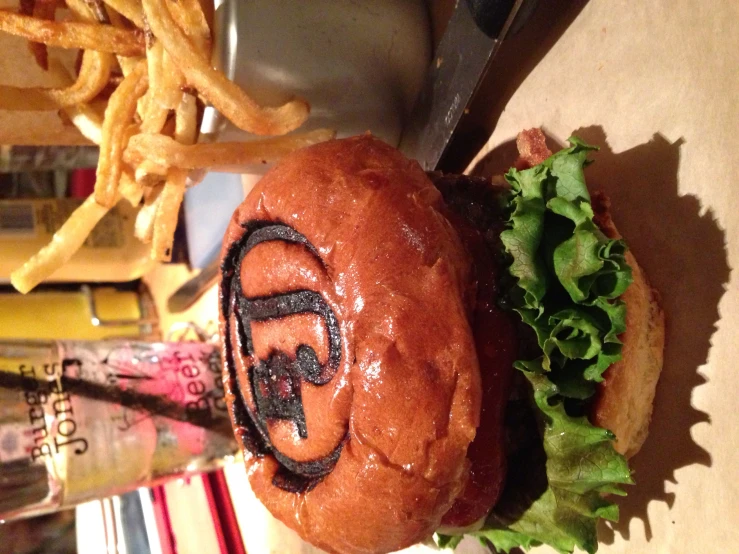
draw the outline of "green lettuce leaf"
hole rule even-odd
[[[524,321],[535,331],[543,356],[538,360],[530,360],[516,364],[519,369],[543,368],[545,372],[556,371],[555,379],[563,395],[583,400],[594,393],[594,384],[602,380],[602,373],[620,357],[621,344],[617,337],[625,327],[625,306],[616,300],[631,283],[631,270],[625,260],[626,244],[620,240],[608,239],[595,224],[583,170],[588,163],[587,153],[596,149],[573,137],[569,140],[572,146],[557,153],[535,167],[521,171],[512,168],[506,176],[511,188],[509,228],[501,234],[502,243],[511,260],[509,271],[516,283],[510,293],[512,303]],[[563,371],[570,360],[579,360],[572,371]]]
[[[509,303],[534,332],[541,351],[539,358],[515,362],[531,386],[531,401],[526,409],[533,410],[535,422],[530,443],[509,454],[509,473],[503,495],[481,529],[468,534],[502,552],[546,544],[565,554],[577,548],[590,553],[597,551],[597,519],[618,519],[618,507],[603,496],[607,494],[624,494],[620,486],[632,483],[627,461],[612,448],[613,433],[594,426],[581,414],[606,369],[620,358],[622,345],[617,336],[625,330],[626,306],[618,298],[631,283],[631,270],[625,259],[626,243],[606,237],[593,221],[593,213],[583,171],[590,151],[597,149],[572,136],[570,146],[529,170],[510,170],[506,177],[511,186],[509,228],[501,234],[503,246],[510,259],[509,272],[515,282],[509,293]],[[435,540],[440,547],[454,547],[462,537],[438,535]]]
[[[568,219],[575,225],[570,237],[557,245],[552,254],[554,271],[559,281],[575,303],[591,303],[597,298],[613,299],[621,295],[631,282],[631,271],[625,260],[626,247],[624,241],[607,239],[593,221],[593,212],[589,201],[582,200],[570,201],[560,197],[554,197],[547,202],[547,209],[564,219],[557,224],[563,225]]]
[[[501,240],[507,252],[513,256],[509,271],[518,281],[520,303],[530,310],[539,306],[548,286],[548,273],[539,252],[544,228],[544,217],[546,206],[542,184],[546,177],[546,167],[538,166],[525,172],[509,173],[506,177],[512,188],[514,194],[511,200],[512,212],[509,222],[511,228],[501,233]]]
[[[435,533],[433,537],[433,541],[436,546],[441,549],[454,549],[457,547],[464,537],[464,535],[447,535],[439,533]]]
[[[533,389],[534,401],[544,422],[543,441],[547,486],[543,493],[529,494],[538,487],[527,488],[519,483],[515,490],[507,490],[481,530],[472,535],[484,541],[489,541],[498,549],[506,552],[513,547],[527,548],[540,544],[548,544],[560,552],[572,552],[575,547],[593,553],[597,548],[596,522],[599,517],[614,521],[618,519],[618,507],[604,498],[603,493],[624,495],[619,485],[632,483],[626,459],[614,452],[612,445],[613,434],[590,424],[586,417],[574,417],[567,415],[559,395],[558,388],[544,375],[525,373]]]

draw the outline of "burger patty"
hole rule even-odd
[[[505,273],[499,234],[504,230],[503,195],[507,192],[504,187],[494,185],[487,179],[462,175],[443,175],[433,172],[429,177],[442,194],[448,210],[447,216],[457,231],[473,262],[474,295],[470,317],[480,369],[482,388],[482,400],[480,422],[475,438],[468,450],[469,474],[465,487],[441,522],[446,527],[466,527],[486,516],[500,495],[505,480],[506,468],[505,430],[503,420],[509,395],[513,361],[518,357],[517,323],[514,314],[498,308],[501,278]]]

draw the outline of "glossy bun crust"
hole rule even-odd
[[[375,138],[364,136],[323,143],[291,155],[263,178],[234,215],[224,242],[221,318],[226,394],[237,436],[245,451],[246,465],[254,492],[272,513],[311,543],[331,552],[352,553],[388,552],[406,547],[432,535],[464,486],[470,469],[466,454],[479,422],[481,399],[480,370],[469,320],[475,301],[472,261],[445,215],[441,195],[418,165]]]

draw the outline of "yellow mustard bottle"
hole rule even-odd
[[[71,290],[46,288],[23,295],[8,289],[0,292],[0,339],[75,340],[96,340],[121,337],[148,339],[158,337],[158,329],[153,301],[146,290],[119,290],[111,286],[96,286]]]
[[[50,277],[46,282],[127,282],[141,277],[154,263],[150,258],[150,247],[134,237],[134,225],[138,209],[125,202],[120,202],[100,221],[79,251]],[[48,243],[67,218],[83,200],[75,198],[55,199],[22,199],[0,200],[0,283],[9,283],[10,274],[41,248]]]

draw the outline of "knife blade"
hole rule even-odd
[[[205,268],[199,273],[187,281],[181,286],[168,298],[167,305],[167,309],[169,313],[180,313],[186,310],[196,302],[218,279],[220,275],[220,261],[218,258]]]
[[[401,137],[399,148],[408,156],[416,159],[427,172],[436,169],[447,147],[458,124],[475,93],[480,82],[502,42],[514,25],[518,26],[523,22],[516,16],[528,16],[535,3],[528,0],[458,0],[436,52],[436,56],[429,69],[423,86]]]

